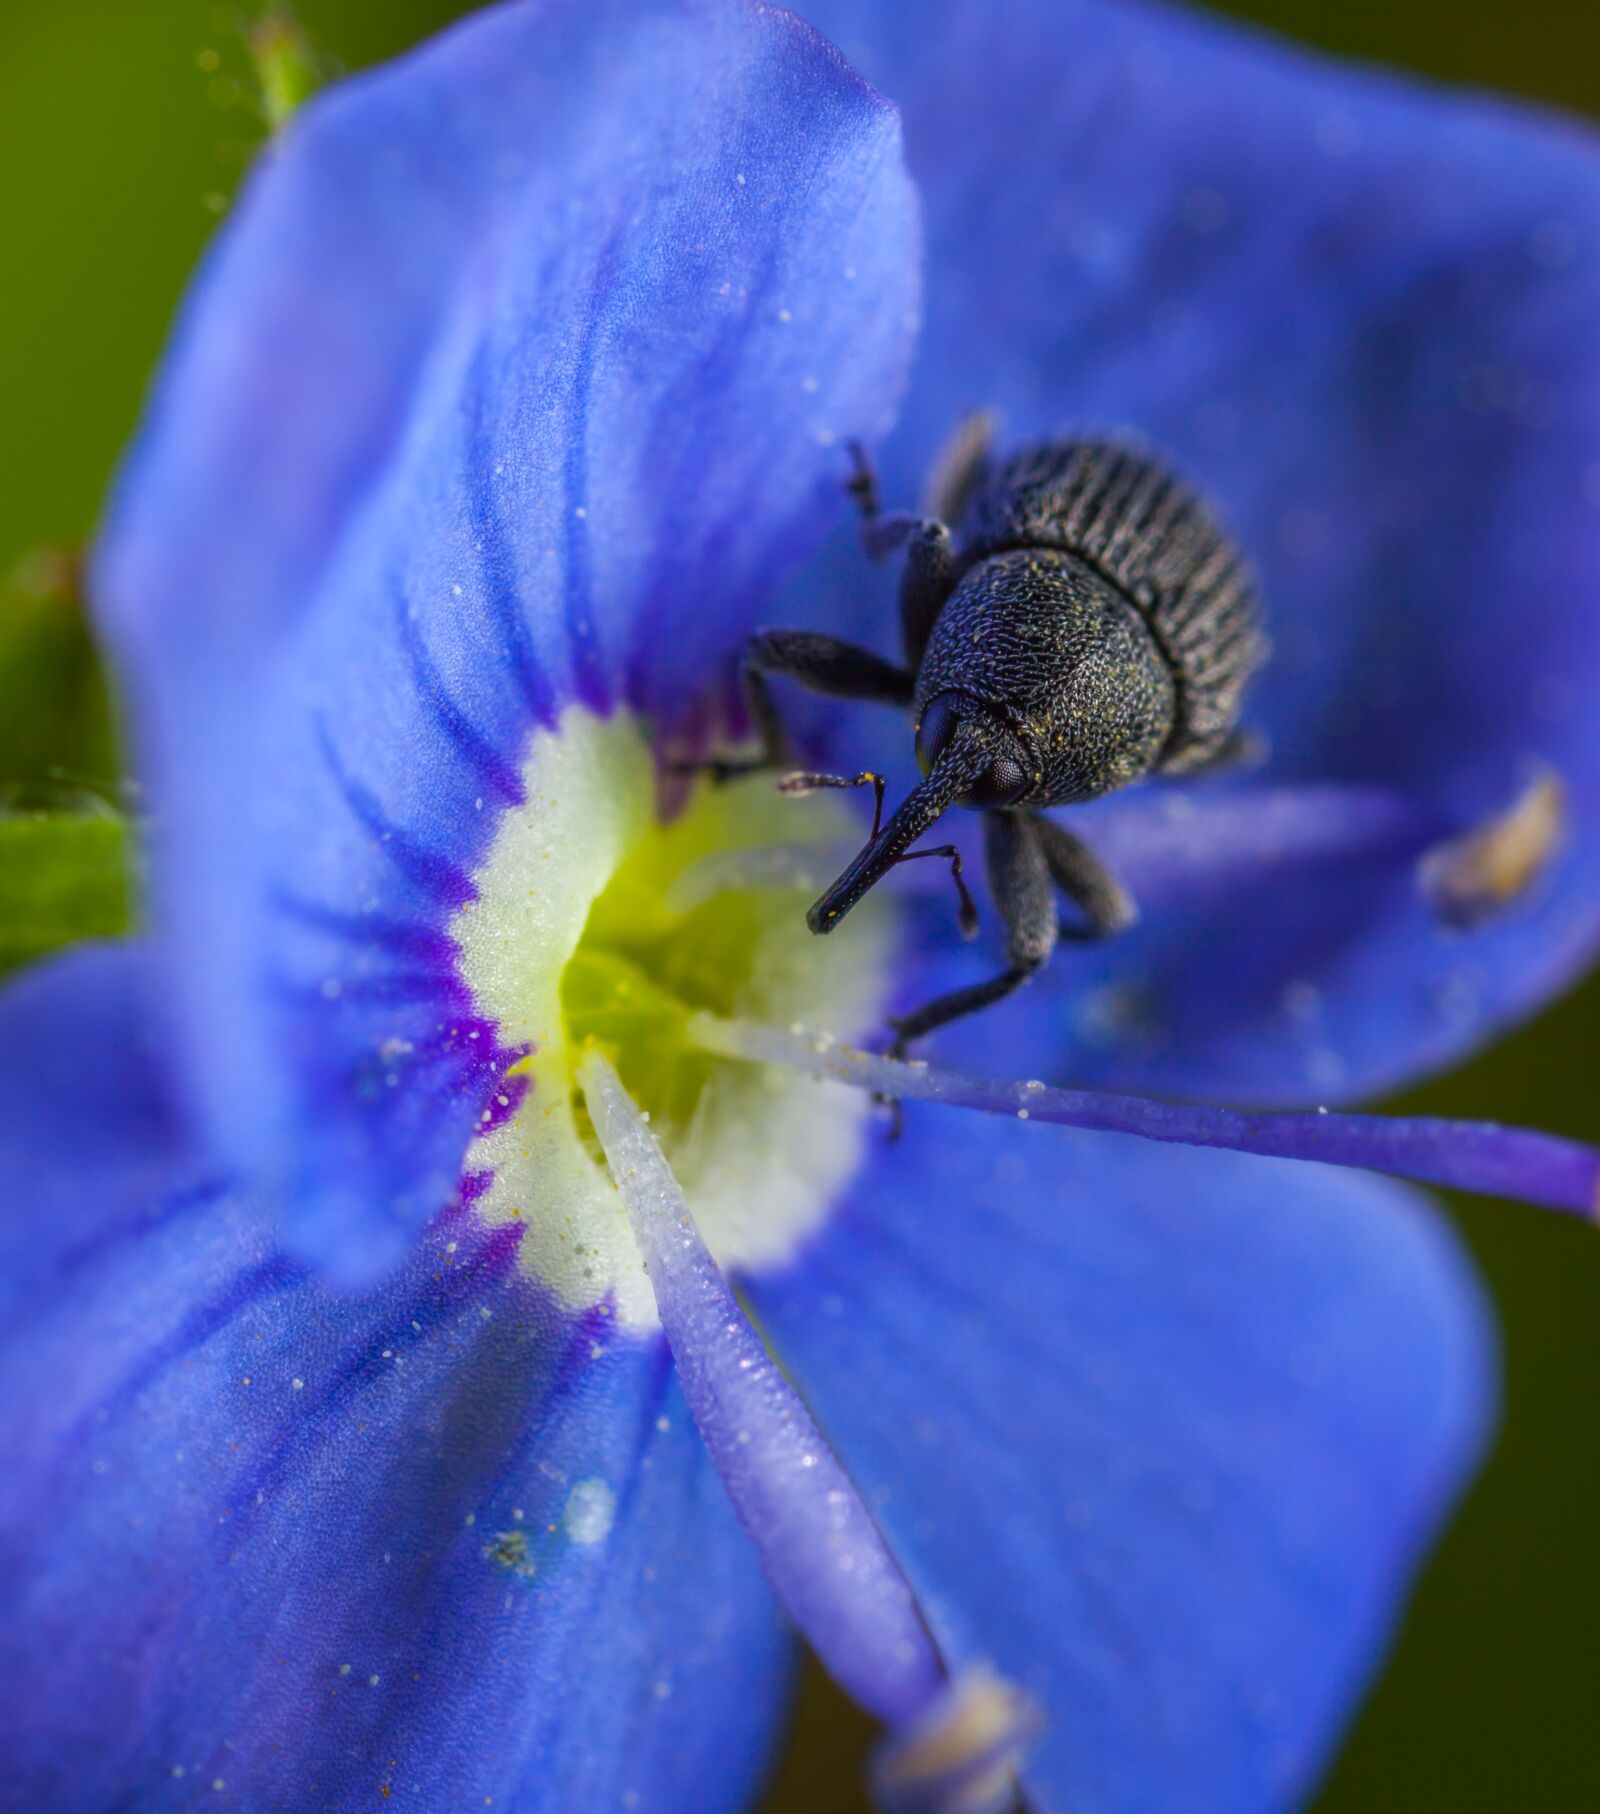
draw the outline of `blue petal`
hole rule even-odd
[[[1253,690],[1247,718],[1268,737],[1273,781],[1381,784],[1462,827],[1507,804],[1531,759],[1549,762],[1568,782],[1572,833],[1544,884],[1495,923],[1459,937],[1438,928],[1405,869],[1381,868],[1298,921],[1242,881],[1224,911],[1173,912],[1094,966],[1095,981],[1143,1005],[1129,1040],[1084,1038],[1069,988],[1040,984],[1058,1025],[1050,1066],[1078,1081],[1300,1101],[1354,1093],[1451,1060],[1562,986],[1593,957],[1600,928],[1600,747],[1588,707],[1600,674],[1600,210],[1600,156],[1579,126],[1313,59],[1179,11],[1092,0],[1029,0],[1003,9],[815,0],[804,9],[905,112],[909,156],[925,193],[929,255],[927,322],[903,428],[886,452],[887,500],[913,501],[938,444],[967,409],[996,405],[1009,439],[1085,424],[1140,433],[1214,497],[1260,571],[1275,653]],[[891,591],[843,547],[789,595],[799,622],[892,620]],[[846,765],[879,759],[857,711],[841,731]],[[1321,1003],[1313,1041],[1298,1010],[1311,991]],[[892,773],[910,768],[902,731]]]
[[[1481,1450],[1493,1389],[1489,1327],[1473,1277],[1445,1231],[1411,1191],[1374,1180],[1260,1159],[1155,1151],[1102,1135],[1033,1134],[999,1123],[942,1131],[913,1108],[905,1140],[869,1171],[821,1241],[786,1278],[748,1283],[753,1308],[885,1531],[952,1665],[986,1658],[1042,1704],[1048,1724],[1027,1775],[1038,1808],[1067,1814],[1183,1808],[1243,1814],[1303,1799],[1384,1647],[1411,1571]]]
[[[156,809],[158,926],[174,950],[190,1082],[224,1151],[295,1212],[301,1248],[370,1279],[453,1187],[465,1139],[504,1063],[457,982],[445,921],[472,893],[471,874],[503,809],[519,800],[528,738],[572,703],[680,719],[749,627],[762,589],[808,546],[826,499],[838,505],[845,436],[882,433],[904,376],[916,308],[917,224],[894,115],[805,24],[743,0],[564,0],[499,8],[305,110],[265,161],[192,297],[145,429],[119,487],[96,569],[102,615],[121,658]]]
[[[744,1806],[771,1745],[787,1673],[788,1639],[679,1394],[663,1342],[621,1339],[602,1316],[561,1313],[522,1282],[508,1230],[487,1234],[468,1208],[440,1219],[401,1274],[374,1295],[339,1300],[271,1246],[266,1217],[197,1168],[160,1088],[138,961],[126,951],[88,951],[21,981],[0,1003],[0,1166],[10,1195],[0,1262],[0,1591],[8,1611],[0,1647],[4,1780],[25,1805],[71,1813],[117,1807],[353,1808],[381,1805],[546,1810],[633,1806],[688,1814]]]

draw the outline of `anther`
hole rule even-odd
[[[1544,871],[1561,844],[1566,824],[1566,792],[1560,776],[1546,766],[1534,775],[1510,807],[1459,836],[1432,848],[1420,859],[1419,880],[1426,897],[1443,922],[1462,929],[1480,924],[1524,896]]]
[[[1016,1773],[1025,1745],[1041,1724],[1038,1708],[1006,1680],[979,1664],[954,1680],[924,1716],[883,1741],[873,1759],[872,1780],[878,1803],[892,1814],[920,1814],[929,1809],[959,1809],[964,1814],[984,1814],[1014,1806]]]

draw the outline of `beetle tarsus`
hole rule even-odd
[[[674,762],[666,765],[666,772],[676,776],[708,778],[714,785],[724,785],[730,781],[768,770],[775,765],[762,757],[741,759],[710,758],[691,761]]]
[[[889,1024],[895,1036],[888,1049],[888,1055],[897,1059],[906,1058],[913,1044],[954,1021],[976,1012],[1012,994],[1034,975],[1039,965],[1011,968],[992,978],[936,998],[910,1014],[891,1018]]]
[[[912,1043],[953,1022],[993,1004],[1017,990],[1048,960],[1056,943],[1058,931],[1051,872],[1037,822],[1031,815],[997,811],[985,814],[986,857],[990,888],[1005,925],[1008,967],[1002,974],[941,996],[912,1013],[890,1020],[895,1037],[889,1055],[903,1058]]]
[[[845,490],[855,502],[863,517],[870,522],[880,513],[881,503],[875,469],[860,439],[851,438],[845,445],[853,469],[850,478],[846,481]]]

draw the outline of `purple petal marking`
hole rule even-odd
[[[450,910],[476,898],[477,889],[468,872],[459,864],[405,832],[385,814],[375,795],[348,771],[326,721],[319,719],[316,726],[317,745],[323,762],[351,814],[400,876]]]
[[[391,579],[396,630],[411,666],[417,698],[438,732],[445,736],[480,778],[487,790],[505,805],[518,806],[525,800],[525,787],[519,770],[451,695],[449,687],[427,647],[419,625],[417,607],[408,594],[403,578]]]
[[[978,1077],[918,1060],[900,1061],[837,1042],[830,1037],[700,1015],[690,1020],[689,1036],[701,1049],[723,1057],[785,1065],[900,1100],[917,1098],[1040,1122],[1132,1135],[1145,1139],[1360,1168],[1596,1218],[1600,1213],[1600,1151],[1582,1143],[1530,1129],[1428,1117],[1397,1117],[1319,1112],[1249,1112],[1201,1104],[1170,1103],[1143,1097]]]
[[[738,1516],[755,1543],[772,1586],[827,1668],[851,1695],[889,1726],[901,1726],[929,1713],[947,1684],[944,1672],[907,1582],[860,1497],[800,1399],[779,1371],[702,1241],[688,1206],[656,1140],[607,1060],[592,1051],[580,1074],[590,1113],[645,1258],[684,1394]]]
[[[489,7],[398,63],[317,97],[264,157],[198,282],[97,547],[94,593],[124,675],[161,853],[152,863],[152,921],[172,955],[173,1055],[220,1161],[281,1215],[289,1245],[348,1284],[372,1285],[450,1195],[482,1105],[437,1068],[390,1067],[367,1089],[371,1057],[399,1040],[420,1048],[441,1005],[392,955],[380,927],[446,937],[523,782],[533,736],[574,707],[647,716],[664,737],[728,668],[774,584],[845,511],[843,440],[883,435],[904,384],[918,312],[920,230],[894,113],[802,19],[742,0],[556,0]],[[286,893],[375,919],[370,940],[285,918]],[[399,988],[361,1001],[332,987],[396,969]]]

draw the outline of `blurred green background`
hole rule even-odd
[[[117,788],[108,722],[76,607],[74,556],[90,530],[184,282],[264,132],[245,43],[255,12],[200,0],[0,0],[0,229],[7,255],[0,316],[0,806],[16,809],[0,819],[0,896],[23,885],[18,851],[38,806],[89,813],[65,862],[81,881],[73,924],[91,932],[122,913],[115,855]],[[1600,1546],[1594,1541],[1600,1478],[1600,1244],[1584,1227],[1529,1211],[1467,1202],[1453,1206],[1502,1307],[1508,1408],[1495,1458],[1425,1576],[1391,1662],[1317,1806],[1325,1814],[1381,1809],[1600,1808],[1600,1747],[1592,1741],[1600,1687]],[[1465,8],[1444,0],[1241,0],[1231,9],[1324,47],[1600,114],[1600,9],[1590,0],[1533,0]],[[1595,981],[1469,1068],[1410,1094],[1406,1109],[1522,1121],[1589,1138],[1600,1136],[1593,1066],[1600,1051],[1600,981]],[[790,1813],[861,1808],[858,1766],[870,1729],[813,1670],[770,1806]],[[398,50],[466,9],[440,0],[303,0],[297,15],[332,68],[353,68]],[[0,962],[28,955],[25,932]]]

